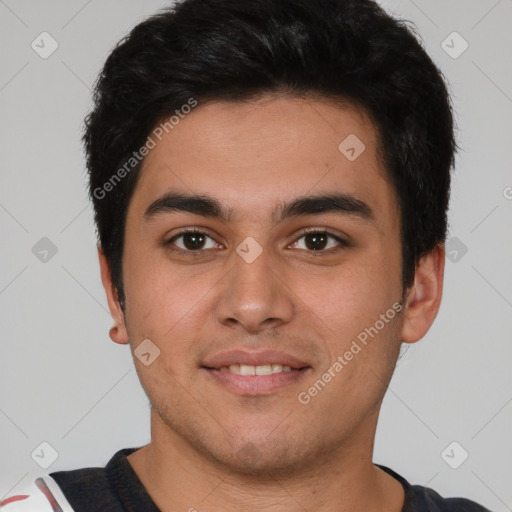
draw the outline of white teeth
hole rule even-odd
[[[278,364],[269,364],[254,366],[250,365],[238,364],[234,364],[227,367],[222,367],[218,369],[221,371],[229,371],[232,373],[244,376],[253,375],[269,375],[275,373],[288,372],[292,371],[291,367],[289,366]]]
[[[283,368],[283,366],[279,364],[272,364],[272,373],[278,373],[282,372]]]
[[[255,375],[256,373],[256,369],[254,366],[244,365],[240,365],[239,369],[240,373],[240,375]]]
[[[230,365],[229,368],[229,370],[231,373],[240,374],[240,365]]]
[[[269,364],[265,365],[262,365],[258,366],[257,365],[255,371],[256,375],[268,375],[272,374],[272,366]]]

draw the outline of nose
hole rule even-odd
[[[257,334],[267,329],[276,328],[289,322],[293,317],[295,310],[291,283],[287,283],[286,274],[283,269],[278,268],[278,264],[264,250],[254,261],[246,260],[237,253],[233,255],[233,266],[223,282],[216,304],[215,313],[218,321],[224,325],[233,328],[243,328],[248,334]]]

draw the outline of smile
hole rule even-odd
[[[268,364],[255,366],[239,364],[232,364],[232,365],[216,368],[201,367],[206,372],[216,386],[220,386],[224,390],[237,395],[250,396],[261,396],[273,394],[285,388],[298,383],[308,374],[312,371],[312,367],[292,368],[289,366],[277,364]]]
[[[279,364],[267,364],[255,366],[251,365],[241,364],[233,364],[228,366],[224,366],[218,369],[221,371],[228,371],[234,374],[245,376],[254,375],[270,375],[275,373],[288,372],[292,371],[291,367],[289,366]]]

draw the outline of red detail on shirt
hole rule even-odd
[[[51,505],[54,512],[62,512],[62,510],[55,498],[49,489],[44,481],[40,478],[38,478],[35,482],[40,491],[42,492],[47,499]]]
[[[0,506],[3,506],[13,502],[20,501],[26,499],[30,497],[29,495],[18,495],[6,499],[0,502]]]

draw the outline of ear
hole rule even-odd
[[[403,327],[401,336],[402,341],[408,343],[413,343],[423,338],[430,328],[436,317],[440,306],[442,296],[445,260],[445,248],[444,244],[440,244],[429,253],[422,257],[416,268],[414,283],[408,292],[405,306]]]
[[[114,321],[114,325],[110,330],[109,335],[114,342],[121,344],[128,344],[128,335],[126,327],[124,313],[121,307],[118,299],[117,292],[112,282],[110,267],[107,258],[101,248],[100,244],[97,245],[101,275],[101,279],[107,296],[108,306]]]

